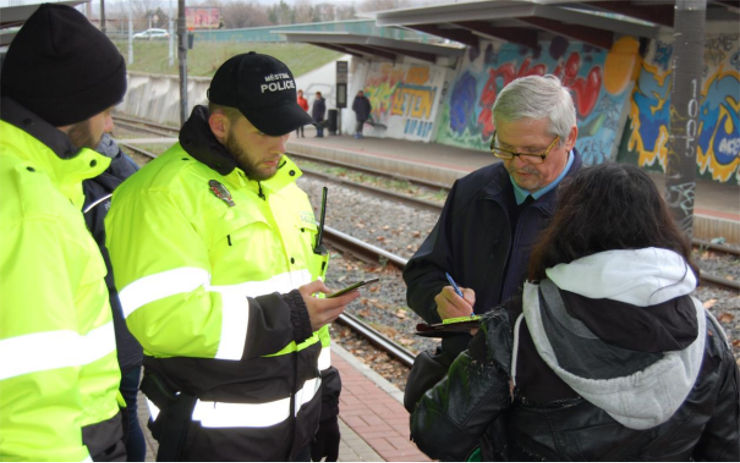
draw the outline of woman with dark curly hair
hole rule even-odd
[[[420,399],[411,418],[412,439],[431,457],[444,460],[464,460],[468,458],[526,460],[740,460],[740,374],[721,327],[692,294],[699,270],[691,263],[689,242],[676,226],[652,180],[636,166],[606,164],[582,170],[561,187],[559,205],[551,224],[543,231],[530,259],[529,279],[521,296],[485,315],[469,349],[456,358],[447,375]]]

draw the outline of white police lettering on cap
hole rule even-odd
[[[290,75],[286,73],[275,73],[267,76],[266,75],[264,79],[266,82],[270,82],[282,79],[291,79]]]
[[[268,92],[272,93],[291,89],[295,89],[295,82],[289,73],[280,72],[267,75],[263,78],[266,83],[261,84],[260,88],[262,94]]]
[[[261,93],[265,93],[266,91],[273,92],[283,91],[289,89],[295,89],[295,83],[292,79],[290,80],[286,80],[264,84],[261,85]]]

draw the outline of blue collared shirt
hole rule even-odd
[[[527,197],[531,195],[535,201],[556,187],[562,180],[566,176],[574,161],[574,155],[571,149],[566,165],[558,177],[550,183],[537,191],[531,193],[528,191],[521,188],[509,174],[514,191],[515,198],[517,205],[521,205],[525,201]]]

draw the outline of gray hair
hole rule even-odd
[[[527,118],[532,119],[549,118],[549,129],[552,134],[560,136],[562,142],[567,139],[571,129],[576,123],[576,114],[574,104],[569,90],[563,86],[558,77],[549,74],[544,76],[533,75],[515,79],[503,88],[497,96],[492,108],[494,121],[514,121]]]

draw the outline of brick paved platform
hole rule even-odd
[[[395,387],[339,346],[332,344],[332,363],[340,372],[342,380],[342,391],[340,397],[340,418],[374,450],[386,461],[431,461],[409,439],[409,415],[402,405],[402,392]]]

